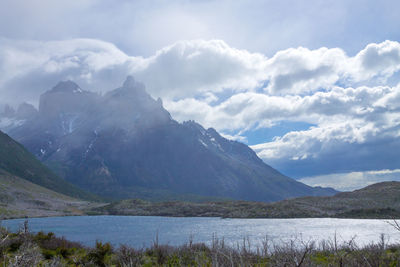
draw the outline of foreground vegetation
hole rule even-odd
[[[387,245],[385,236],[381,235],[380,242],[360,248],[353,240],[340,244],[334,239],[318,243],[313,242],[305,242],[301,240],[293,240],[282,245],[275,245],[266,238],[261,247],[253,247],[248,239],[244,239],[242,244],[232,247],[226,245],[223,239],[214,238],[210,245],[194,243],[190,241],[184,245],[175,247],[167,245],[160,245],[156,239],[150,248],[136,249],[123,245],[117,248],[108,243],[97,242],[95,247],[89,248],[78,243],[69,241],[63,238],[57,237],[52,233],[30,233],[26,222],[17,233],[11,233],[0,227],[0,266],[119,266],[400,266],[400,244]]]

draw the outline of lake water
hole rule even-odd
[[[97,240],[105,242],[110,242],[114,245],[126,244],[137,248],[148,247],[158,238],[160,244],[181,245],[187,243],[192,238],[194,242],[203,242],[210,244],[215,236],[220,239],[224,238],[225,243],[232,245],[242,244],[244,238],[249,239],[253,248],[261,245],[266,236],[275,244],[280,244],[294,239],[306,241],[313,240],[317,241],[326,240],[333,240],[335,232],[339,242],[346,242],[353,238],[360,245],[378,241],[381,233],[384,233],[390,242],[400,242],[400,232],[396,231],[386,220],[340,219],[325,218],[311,219],[232,219],[210,218],[188,218],[125,216],[79,216],[77,217],[65,217],[33,218],[28,220],[31,231],[36,232],[40,231],[53,232],[59,236],[63,236],[72,241],[78,241],[89,246],[93,246]],[[23,223],[25,219],[16,219],[14,220],[4,220],[1,225],[15,232]]]

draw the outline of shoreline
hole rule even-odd
[[[326,219],[349,220],[386,220],[391,221],[396,220],[400,220],[400,216],[399,218],[362,218],[354,217],[356,218],[348,217],[231,217],[209,216],[173,216],[151,215],[140,215],[118,214],[84,214],[80,215],[67,215],[45,216],[20,217],[4,218],[0,218],[0,228],[2,221],[30,219],[53,218],[76,217],[148,217],[171,218],[215,218],[224,220],[225,219],[249,219],[260,220],[264,219],[273,220],[291,220],[314,219]]]

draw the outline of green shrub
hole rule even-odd
[[[99,241],[96,241],[96,243],[95,248],[90,251],[87,258],[97,266],[105,267],[107,262],[111,257],[111,255],[113,251],[113,249],[110,243],[103,243]]]

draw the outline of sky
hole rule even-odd
[[[48,90],[61,80],[74,80],[84,89],[101,93],[119,87],[128,74],[145,84],[148,92],[154,97],[161,97],[165,107],[177,121],[195,120],[205,127],[213,127],[226,137],[246,143],[268,164],[289,176],[311,185],[331,186],[339,190],[351,190],[384,180],[400,180],[400,82],[400,29],[400,1],[324,0],[283,0],[279,1],[209,0],[200,1],[178,0],[109,1],[103,0],[59,1],[55,0],[0,0],[0,105],[7,103],[15,105],[24,101],[37,105],[40,94]]]

